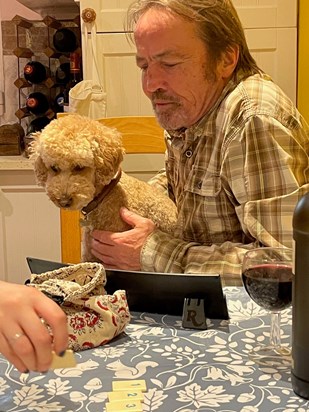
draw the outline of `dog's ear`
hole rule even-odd
[[[44,187],[47,179],[47,174],[48,170],[45,165],[40,155],[38,155],[34,163],[34,170],[36,178],[37,184]]]
[[[40,136],[41,134],[42,133],[38,132],[33,134],[34,139],[31,144],[29,149],[30,159],[34,161],[34,169],[36,180],[38,185],[42,186],[46,186],[45,185],[47,178],[47,173],[48,171],[44,163],[40,154]]]
[[[123,147],[122,142],[121,134],[115,129],[104,127],[104,131],[96,135],[95,142],[95,147],[94,151],[95,155],[94,159],[96,171],[96,181],[105,184],[109,182],[112,177],[116,174],[120,167],[125,152]]]

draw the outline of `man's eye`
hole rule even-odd
[[[177,66],[179,63],[162,63],[163,66],[169,68]]]
[[[57,166],[53,165],[50,167],[53,172],[58,173],[60,170]]]
[[[85,169],[85,167],[84,166],[76,165],[73,170],[75,172],[79,172]]]

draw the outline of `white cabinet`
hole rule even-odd
[[[232,0],[235,6],[244,27],[249,48],[260,67],[274,79],[274,80],[296,104],[297,77],[297,0]]]
[[[143,115],[152,114],[152,109],[148,100],[143,94],[140,83],[140,72],[135,63],[135,48],[128,41],[124,32],[124,17],[131,0],[80,0],[80,13],[86,8],[93,8],[96,13],[96,20],[94,25],[86,24],[81,20],[85,79],[96,79],[96,68],[90,53],[93,45],[96,54],[99,68],[107,95],[107,116],[132,115]],[[260,66],[266,72],[278,83],[294,102],[296,102],[297,68],[297,0],[233,0],[244,27],[246,36],[250,50]],[[88,32],[88,40],[86,41],[86,32]]]
[[[106,117],[121,116],[148,115],[154,114],[149,100],[144,94],[141,87],[140,72],[136,66],[135,57],[135,49],[128,41],[124,33],[98,33],[95,38],[97,54],[98,68],[106,94]],[[89,34],[89,41],[82,46],[83,54],[83,73],[84,79],[93,79],[98,80],[96,65],[93,60],[91,52],[91,44],[93,44]],[[81,35],[84,39],[85,34]]]
[[[0,279],[19,283],[23,283],[28,278],[30,273],[25,260],[26,256],[32,256],[52,260],[61,261],[60,222],[60,211],[48,198],[42,188],[37,187],[31,165],[28,159],[21,160],[17,157],[11,157],[8,162],[0,157],[0,234]]]

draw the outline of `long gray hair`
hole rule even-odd
[[[247,77],[253,74],[262,72],[249,51],[244,32],[241,22],[231,0],[136,0],[128,8],[126,24],[126,31],[132,32],[139,18],[149,9],[153,7],[166,9],[171,12],[178,15],[187,20],[195,23],[198,36],[204,41],[208,52],[213,62],[217,62],[223,53],[231,49],[235,46],[239,48],[239,57],[235,72],[239,79]]]

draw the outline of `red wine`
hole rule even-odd
[[[280,311],[290,306],[292,301],[292,284],[293,276],[291,267],[284,264],[281,265],[277,264],[261,264],[247,269],[242,275],[243,283],[246,290],[250,297],[260,306],[269,311]]]
[[[47,77],[47,71],[45,67],[42,63],[35,61],[29,61],[24,67],[24,76],[26,80],[30,82],[35,84],[43,82]]]

